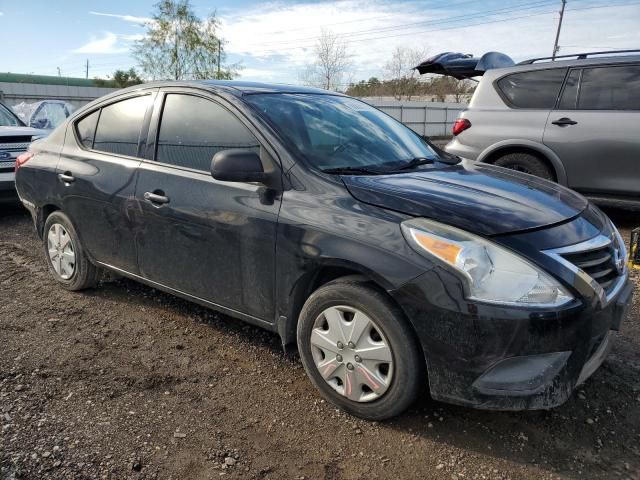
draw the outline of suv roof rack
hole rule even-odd
[[[560,55],[553,57],[545,57],[535,58],[523,61],[517,64],[520,65],[532,64],[539,61],[548,60],[571,58],[575,58],[579,60],[585,59],[592,56],[603,55],[619,54],[628,53],[640,53],[640,49],[631,49],[627,50],[616,50],[606,51],[592,52],[572,54],[564,55]]]

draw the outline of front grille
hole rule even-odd
[[[0,136],[0,146],[3,146],[5,144],[10,144],[23,143],[27,145],[31,142],[32,136],[30,135],[26,136],[24,135],[20,135],[18,136]]]
[[[585,245],[583,250],[578,245],[576,249],[561,249],[558,253],[561,257],[583,271],[599,284],[607,294],[617,284],[616,280],[623,274],[624,264],[624,247],[619,245],[615,237],[612,239],[604,237],[600,237],[600,241],[589,245]]]
[[[619,275],[614,258],[614,249],[611,244],[600,249],[587,252],[581,252],[570,254],[562,254],[564,258],[582,270],[599,283],[605,291],[612,285]]]
[[[18,142],[10,143],[6,141],[6,138],[0,137],[0,152],[4,151],[11,152],[23,152],[27,150],[31,142]]]
[[[0,173],[4,173],[15,170],[15,158],[22,153],[27,151],[30,144],[31,136],[13,136],[11,137],[0,137]]]

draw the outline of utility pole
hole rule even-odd
[[[57,67],[58,76],[60,77],[61,75],[61,71],[60,67]]]
[[[85,78],[88,79],[89,65],[89,61],[87,58],[86,63],[86,74]]]
[[[221,76],[221,41],[222,40],[218,39],[218,54],[217,73],[217,79],[219,80]]]
[[[552,60],[555,60],[555,58],[559,50],[559,46],[558,45],[561,29],[563,18],[566,2],[566,0],[562,0],[562,4],[560,14],[557,30],[554,45],[552,57]]]

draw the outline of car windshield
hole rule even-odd
[[[0,103],[0,126],[22,126],[22,125],[18,118],[8,110],[9,109]]]
[[[427,142],[411,130],[387,115],[365,103],[352,98],[325,94],[252,94],[245,97],[246,101],[259,111],[290,144],[312,165],[322,170],[347,170],[369,169],[373,171],[387,171],[405,167],[412,161],[411,166],[439,159],[438,155]]]

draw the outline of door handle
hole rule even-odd
[[[66,173],[62,173],[58,174],[58,178],[62,181],[67,184],[73,183],[76,180],[70,172],[64,172]]]
[[[149,202],[155,204],[163,205],[169,203],[169,197],[165,196],[164,193],[165,192],[158,191],[154,192],[144,192],[144,199]]]
[[[579,122],[575,121],[574,121],[567,117],[564,117],[559,119],[552,122],[551,123],[555,125],[562,126],[575,125]]]

